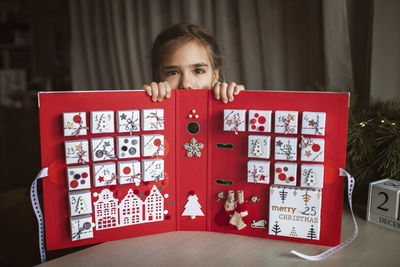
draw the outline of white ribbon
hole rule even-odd
[[[39,244],[39,248],[40,252],[41,260],[42,263],[46,262],[46,254],[44,246],[44,228],[42,211],[41,210],[37,192],[37,181],[40,179],[48,176],[48,167],[44,168],[40,171],[35,179],[32,183],[30,191],[31,202],[38,221]]]
[[[290,252],[304,259],[312,261],[317,261],[322,260],[337,252],[338,251],[343,248],[350,244],[356,237],[358,233],[358,226],[353,212],[352,203],[352,194],[354,187],[355,183],[355,179],[346,171],[343,169],[339,168],[340,171],[339,175],[342,176],[347,176],[348,188],[348,198],[350,209],[354,224],[355,229],[354,232],[347,240],[340,244],[325,251],[325,252],[312,256],[306,255],[293,250]]]

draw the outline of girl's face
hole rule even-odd
[[[211,89],[218,82],[219,74],[219,70],[213,70],[207,49],[195,41],[191,41],[182,45],[167,55],[161,65],[160,72],[161,81],[167,81],[172,89]]]

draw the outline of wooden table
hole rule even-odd
[[[217,266],[221,267],[246,266],[289,266],[293,267],[310,266],[377,266],[381,267],[394,266],[400,266],[400,233],[389,230],[365,221],[365,211],[360,210],[357,219],[359,226],[359,234],[353,243],[325,260],[318,262],[311,262],[301,259],[289,252],[293,250],[312,255],[317,254],[327,249],[328,247],[288,242],[259,238],[210,232],[199,232],[183,231],[166,233],[108,242],[93,246],[71,254],[46,262],[43,266],[152,266]],[[342,223],[342,241],[346,240],[353,232],[354,228],[350,213],[345,207]]]

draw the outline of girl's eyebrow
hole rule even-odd
[[[197,68],[202,67],[208,67],[208,64],[201,62],[200,63],[196,63],[189,66],[192,67]],[[162,70],[167,70],[178,69],[179,67],[175,65],[169,65],[171,66],[166,66],[162,67]]]

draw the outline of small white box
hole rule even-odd
[[[322,112],[309,112],[305,111],[302,115],[302,132],[300,133],[307,135],[316,135],[323,136],[325,135],[325,131],[326,113]]]
[[[85,112],[71,112],[69,113],[63,113],[64,137],[65,136],[76,136],[87,135],[87,131],[86,114]]]
[[[246,180],[250,183],[256,183],[269,184],[270,182],[270,161],[252,160],[248,162],[248,180]]]
[[[121,161],[117,162],[118,174],[119,184],[124,184],[135,183],[136,186],[139,186],[141,181],[141,173],[140,162],[135,160],[136,161]]]
[[[249,110],[249,116],[248,131],[253,132],[271,132],[271,117],[272,111],[268,110]]]
[[[138,136],[118,136],[117,139],[117,152],[118,158],[122,159],[129,158],[133,158],[140,157],[140,137]]]
[[[230,109],[225,109],[224,112],[224,118],[223,127],[224,131],[234,131],[235,133],[240,132],[244,132],[246,127],[245,128],[246,120],[246,110],[234,109],[236,110]]]
[[[88,141],[86,140],[78,140],[74,141],[65,141],[65,148],[66,164],[84,164],[88,162],[89,160],[89,148]]]
[[[261,158],[269,159],[270,155],[270,148],[271,138],[270,136],[258,135],[249,135],[248,138],[248,157]]]
[[[142,135],[142,156],[147,157],[151,156],[152,157],[156,157],[165,155],[164,154],[164,136],[159,134],[149,134],[147,135]]]
[[[143,131],[164,130],[165,125],[164,110],[165,109],[143,109],[142,112],[142,129]]]
[[[275,114],[275,133],[293,134],[297,134],[298,130],[298,112],[296,111],[276,111]]]
[[[68,184],[69,190],[73,190],[90,189],[91,185],[90,169],[88,165],[83,165],[85,166],[71,166],[67,167],[67,172]]]
[[[97,163],[92,165],[93,171],[93,183],[95,187],[99,187],[112,185],[116,185],[117,176],[116,173],[116,167],[114,162],[105,162],[103,163]]]
[[[292,186],[296,186],[297,178],[297,165],[296,163],[276,162],[274,168],[274,184],[288,185]]]
[[[72,242],[73,241],[75,241],[84,239],[93,238],[93,232],[94,224],[93,224],[91,215],[82,215],[80,216],[70,217],[71,233]]]
[[[78,191],[74,191],[68,192],[69,202],[70,211],[70,215],[73,216],[79,215],[88,214],[92,213],[92,206],[90,190],[82,190]]]
[[[91,133],[93,134],[106,133],[113,133],[114,131],[114,112],[112,111],[91,111]]]
[[[314,138],[302,137],[302,140],[300,144],[301,150],[301,161],[322,162],[324,161],[324,146],[325,142],[324,139],[320,138]]]
[[[145,159],[143,160],[142,161],[142,178],[144,182],[164,180],[164,160],[162,159]]]
[[[277,160],[281,160],[296,161],[297,159],[297,138],[281,137],[276,137],[275,140],[275,159]]]
[[[93,138],[91,139],[92,159],[94,161],[115,160],[116,159],[114,146],[114,141],[113,137],[103,137],[99,138]]]
[[[140,114],[139,110],[124,110],[122,111],[117,111],[117,130],[119,133],[123,133],[130,132],[128,133],[136,132],[140,131]]]
[[[319,188],[323,188],[324,174],[324,166],[319,164],[302,164],[301,167],[301,187]]]

